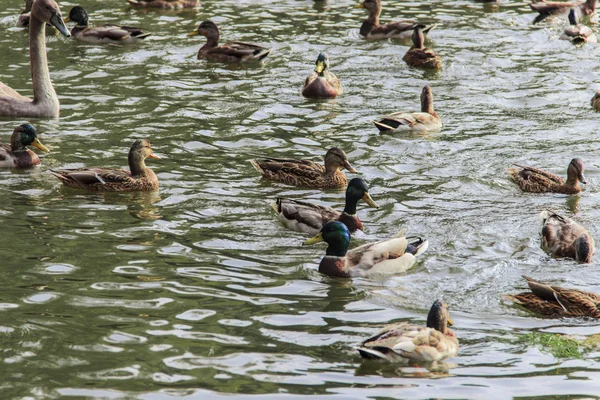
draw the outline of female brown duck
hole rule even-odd
[[[405,39],[410,38],[416,24],[412,21],[403,21],[393,22],[382,25],[379,24],[379,19],[382,9],[381,0],[365,0],[356,7],[360,8],[364,8],[368,10],[369,16],[362,24],[360,30],[361,35],[368,39],[385,39],[390,38]],[[424,27],[423,33],[426,34],[436,26],[434,25]]]
[[[158,189],[159,183],[155,174],[151,169],[146,167],[145,162],[145,158],[161,158],[153,154],[149,141],[147,140],[138,139],[133,144],[129,152],[128,159],[130,170],[102,168],[87,168],[64,170],[51,170],[51,173],[54,175],[66,186],[94,191],[126,192],[133,191],[153,191]]]
[[[587,230],[572,219],[561,216],[549,210],[544,210],[539,214],[540,226],[541,248],[546,251],[558,257],[566,257],[574,259],[581,263],[591,263],[595,248],[595,244],[593,238]]]
[[[14,129],[11,139],[11,145],[0,143],[0,167],[5,168],[27,168],[35,165],[40,164],[40,159],[34,152],[26,148],[26,146],[33,146],[45,152],[50,151],[38,140],[36,130],[31,124],[22,124]]]
[[[318,188],[344,188],[347,183],[346,175],[339,170],[344,168],[353,173],[357,173],[349,162],[344,151],[336,147],[328,150],[324,158],[324,166],[308,160],[286,159],[271,158],[263,159],[254,159],[250,161],[254,168],[266,178],[282,182],[290,185],[311,187]]]
[[[196,30],[188,34],[188,36],[202,35],[207,38],[207,43],[200,48],[197,55],[197,59],[204,59],[221,62],[253,62],[260,61],[269,55],[270,50],[261,46],[240,42],[229,42],[218,47],[218,42],[220,36],[218,26],[213,22],[208,20],[201,23]]]
[[[414,28],[412,35],[413,46],[408,50],[402,59],[410,66],[431,69],[442,69],[442,62],[440,56],[434,51],[425,47],[424,46],[424,39],[423,30],[426,26],[418,23]]]
[[[535,193],[547,193],[545,192],[568,194],[575,194],[581,192],[580,182],[585,184],[586,182],[583,174],[584,170],[583,161],[578,158],[573,158],[568,167],[566,181],[555,174],[536,168],[516,164],[512,164],[519,168],[509,168],[508,171],[511,176],[523,191]]]
[[[171,9],[193,8],[199,6],[199,0],[127,0],[132,7],[148,8]]]
[[[432,90],[428,85],[422,88],[421,98],[421,112],[396,112],[383,117],[380,121],[372,121],[381,132],[400,130],[428,131],[440,129],[443,126],[440,118],[433,108],[433,97]]]

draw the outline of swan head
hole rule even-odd
[[[31,13],[31,16],[41,21],[52,25],[67,38],[71,36],[64,23],[58,4],[53,0],[34,0]]]

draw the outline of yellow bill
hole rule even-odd
[[[31,144],[31,145],[40,150],[47,153],[49,152],[48,148],[46,148],[36,137]]]
[[[304,245],[309,245],[321,242],[323,242],[323,237],[321,231],[320,233],[313,237],[306,240],[303,244]]]
[[[325,65],[323,61],[317,61],[316,67],[315,70],[318,74],[322,73],[325,67]]]
[[[66,22],[70,22],[70,18],[68,16],[63,20],[66,24]]]
[[[360,3],[356,5],[355,4],[354,8],[365,8],[363,4],[364,3]]]
[[[447,321],[448,325],[453,326],[454,324],[453,322],[450,318],[449,316],[447,319]]]
[[[199,34],[197,30],[196,30],[194,31],[193,31],[187,34],[187,36],[195,36]]]
[[[368,192],[367,192],[363,195],[362,200],[370,206],[375,208],[379,208],[379,207],[374,201]]]

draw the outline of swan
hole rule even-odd
[[[23,96],[8,86],[0,82],[0,117],[46,117],[55,118],[59,116],[59,101],[51,82],[48,67],[45,42],[45,24],[49,23],[58,29],[65,37],[71,36],[64,23],[57,3],[53,0],[34,0],[31,12],[29,32],[30,40],[30,59],[33,87],[33,100]]]

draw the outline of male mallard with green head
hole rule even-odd
[[[308,245],[324,241],[328,244],[325,257],[320,261],[319,272],[332,277],[340,277],[347,278],[355,276],[360,276],[401,273],[413,266],[416,261],[415,257],[423,253],[428,248],[428,241],[418,238],[410,242],[406,237],[399,237],[379,242],[366,244],[348,251],[350,240],[350,233],[346,225],[338,221],[332,221],[325,224],[318,235],[305,241],[304,245]]]
[[[420,361],[429,362],[438,361],[457,355],[459,350],[458,340],[453,331],[446,326],[453,324],[449,316],[449,306],[441,300],[435,300],[428,314],[426,326],[415,325],[405,322],[388,325],[374,336],[363,341],[357,349],[362,357],[369,360],[386,359],[393,362]]]
[[[353,173],[357,173],[349,162],[344,151],[335,146],[327,151],[324,157],[324,166],[308,160],[287,159],[271,158],[250,160],[250,162],[257,171],[265,178],[282,182],[290,185],[311,187],[316,188],[344,188],[347,184],[347,178],[340,170],[344,168]]]
[[[368,39],[385,39],[390,38],[405,39],[410,38],[416,24],[412,21],[406,21],[406,20],[379,25],[379,19],[382,9],[381,0],[365,0],[355,7],[360,8],[365,8],[369,13],[369,17],[365,20],[363,22],[360,29],[360,34]],[[437,25],[424,26],[423,34],[426,34]]]
[[[584,171],[583,161],[578,158],[573,158],[568,167],[566,181],[562,178],[552,173],[536,168],[513,163],[517,168],[509,168],[508,172],[513,179],[523,191],[535,193],[551,193],[574,194],[578,193],[582,190],[578,182],[586,183],[583,173]]]
[[[188,36],[202,35],[206,37],[207,41],[198,51],[197,58],[220,62],[257,62],[262,60],[269,55],[271,50],[258,45],[241,42],[229,42],[219,47],[218,42],[220,36],[218,26],[213,22],[208,20],[201,23],[196,30],[188,34]]]
[[[325,223],[336,220],[345,224],[351,233],[363,229],[363,225],[356,213],[357,201],[362,200],[370,206],[378,209],[377,205],[370,196],[366,182],[360,178],[353,178],[348,184],[345,200],[345,207],[343,213],[327,206],[322,206],[312,203],[283,198],[278,198],[276,202],[273,206],[283,224],[290,229],[312,235],[317,235]]]
[[[11,145],[0,143],[0,168],[26,168],[40,164],[40,160],[37,154],[27,148],[27,146],[32,146],[44,152],[50,152],[38,139],[36,130],[31,124],[23,124],[15,128],[11,136]]]
[[[438,130],[443,126],[440,118],[433,108],[433,96],[431,88],[428,85],[422,88],[421,99],[421,112],[396,112],[383,117],[381,121],[372,121],[381,132],[399,130],[406,130],[423,131]]]
[[[75,6],[70,11],[68,16],[64,22],[72,21],[78,24],[70,30],[71,35],[76,39],[90,43],[134,43],[139,41],[150,35],[150,33],[144,33],[139,28],[109,24],[93,27],[88,26],[88,21],[89,17],[86,10],[80,6]]]
[[[65,186],[93,191],[104,192],[153,191],[158,189],[159,185],[158,179],[153,171],[145,166],[145,158],[152,158],[158,159],[161,158],[153,153],[149,141],[144,139],[137,139],[132,145],[128,156],[129,172],[123,169],[101,168],[88,168],[57,170],[51,170],[51,173],[57,177]]]
[[[569,218],[561,216],[549,210],[544,210],[539,214],[540,226],[541,248],[546,251],[556,256],[572,258],[581,263],[591,263],[595,248],[595,244],[593,238],[587,230],[573,220]]]
[[[313,73],[307,77],[303,87],[302,94],[304,97],[311,98],[334,98],[343,93],[343,89],[340,81],[329,69],[329,59],[328,54],[320,53],[316,61],[316,66]]]
[[[413,45],[404,56],[403,59],[409,66],[430,69],[442,69],[442,64],[441,57],[434,51],[425,47],[424,44],[424,39],[423,30],[426,25],[416,24],[413,30],[412,37]]]

